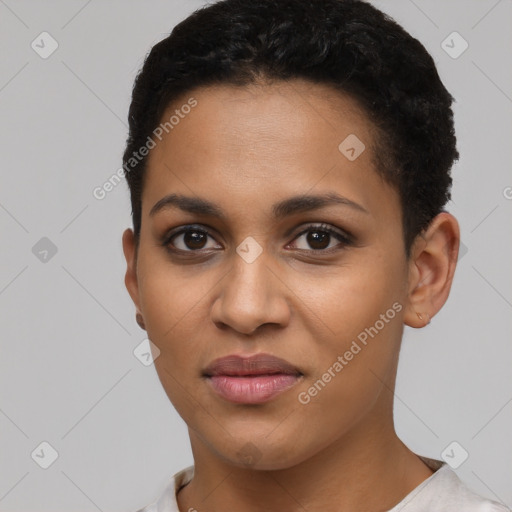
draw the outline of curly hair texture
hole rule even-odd
[[[130,190],[134,233],[138,241],[141,225],[141,196],[147,158],[141,158],[135,166],[130,160],[161,121],[162,115],[171,102],[198,87],[217,84],[244,85],[281,80],[305,79],[315,83],[330,85],[342,94],[351,96],[367,115],[376,133],[375,144],[372,148],[376,171],[399,192],[402,210],[405,251],[408,257],[413,240],[443,208],[451,196],[451,167],[458,157],[451,104],[454,100],[442,83],[432,58],[422,44],[408,33],[390,17],[365,1],[352,0],[221,0],[197,10],[175,27],[169,35],[152,48],[135,80],[129,112],[129,134],[123,158],[123,166]]]

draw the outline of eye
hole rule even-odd
[[[305,243],[299,243],[299,245],[291,248],[312,252],[331,252],[353,244],[350,235],[344,233],[336,230],[326,224],[321,224],[317,225],[311,225],[296,236],[293,242],[286,247],[296,244],[305,235]],[[210,249],[217,249],[222,248],[219,244],[208,247],[208,238],[215,240],[208,229],[198,226],[190,225],[171,232],[164,237],[162,245],[170,251],[175,253],[184,252],[192,253]],[[331,245],[337,239],[337,244]]]
[[[208,237],[213,238],[208,230],[200,227],[192,226],[187,226],[179,230],[172,232],[166,236],[162,244],[172,251],[193,252],[197,252],[200,250],[216,248],[220,246],[207,247]]]
[[[293,247],[300,250],[319,252],[323,251],[328,252],[332,252],[331,249],[335,250],[340,249],[344,246],[351,245],[352,241],[350,237],[341,232],[340,232],[325,224],[320,224],[318,225],[308,226],[308,228],[300,233],[294,240],[294,243],[306,234],[305,243],[301,245],[309,245],[310,248],[306,247]],[[334,238],[340,243],[330,246],[330,245]]]

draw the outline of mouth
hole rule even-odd
[[[268,354],[258,354],[250,357],[237,355],[232,355],[215,360],[203,371],[203,375],[215,393],[226,400],[234,403],[253,404],[264,403],[279,395],[292,387],[300,381],[304,375],[299,369],[287,361]]]

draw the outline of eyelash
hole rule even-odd
[[[337,239],[341,243],[337,246],[326,249],[297,249],[302,252],[319,254],[320,253],[329,254],[335,251],[340,250],[345,246],[354,245],[351,236],[338,232],[328,225],[323,223],[310,225],[294,237],[292,243],[306,233],[315,232],[327,233]],[[177,236],[191,232],[197,232],[212,237],[209,230],[197,225],[188,225],[176,231],[172,231],[164,236],[162,244],[169,252],[181,254],[188,253],[199,253],[204,250],[202,249],[193,250],[195,249],[184,250],[171,247],[171,241]]]

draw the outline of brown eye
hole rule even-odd
[[[318,230],[313,231],[309,231],[306,239],[308,244],[314,249],[325,249],[329,244],[331,238],[331,234]]]
[[[185,246],[191,249],[199,249],[203,248],[203,247],[206,242],[208,235],[202,232],[194,231],[188,231],[183,234],[183,241]]]
[[[324,251],[330,251],[330,249],[343,248],[343,247],[351,244],[352,242],[349,236],[335,230],[328,225],[324,224],[320,225],[310,226],[305,230],[303,231],[294,239],[295,248],[300,250],[321,252]],[[304,237],[305,243],[299,244],[297,245],[297,241]],[[338,244],[329,245],[337,240]]]
[[[213,239],[207,230],[194,227],[187,227],[176,232],[167,237],[163,244],[172,250],[187,252],[193,252],[210,248],[215,248],[218,246],[207,247],[208,239],[209,238]]]

